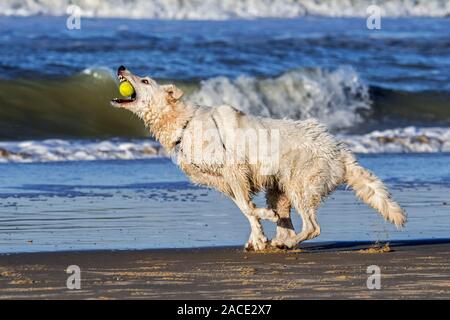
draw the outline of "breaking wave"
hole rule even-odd
[[[382,15],[391,17],[406,16],[420,16],[443,17],[450,15],[450,3],[445,0],[362,0],[358,1],[348,0],[212,0],[112,0],[105,1],[69,0],[3,0],[0,4],[0,14],[7,15],[27,16],[34,15],[66,15],[67,7],[72,4],[78,5],[82,10],[83,15],[89,17],[110,17],[164,19],[211,19],[254,18],[268,17],[279,18],[290,18],[304,16],[357,17],[362,17],[367,15],[366,11],[367,7],[373,4],[380,6]]]
[[[411,126],[409,127],[383,130],[381,131],[377,130],[363,135],[339,135],[338,138],[349,146],[352,151],[356,153],[422,153],[445,152],[450,152],[450,128],[418,128]]]
[[[48,139],[39,141],[0,142],[0,162],[41,162],[64,161],[120,160],[145,159],[164,156],[165,154],[159,144],[151,140],[127,140],[121,139],[99,140],[72,140]]]
[[[277,118],[287,118],[299,120],[313,117],[326,124],[333,133],[364,133],[377,129],[397,128],[413,125],[417,127],[430,126],[448,126],[450,122],[450,111],[448,104],[450,92],[407,92],[367,86],[353,69],[346,67],[341,67],[331,71],[319,68],[291,70],[273,78],[262,78],[243,76],[234,79],[223,77],[217,77],[202,81],[163,81],[174,82],[185,92],[185,99],[191,102],[211,106],[223,104],[229,104],[249,114]],[[113,72],[107,69],[87,69],[79,74],[69,77],[54,79],[30,79],[0,80],[0,140],[39,140],[51,138],[79,139],[84,138],[109,139],[113,137],[130,138],[148,137],[149,133],[144,127],[141,121],[130,112],[110,107],[109,101],[118,94],[117,81]]]
[[[112,108],[108,102],[117,95],[117,81],[112,71],[104,69],[86,69],[80,74],[63,79],[31,80],[0,80],[0,138],[5,140],[16,139],[65,137],[140,137],[148,135],[141,122],[129,112]],[[371,105],[368,88],[351,68],[343,67],[331,72],[318,68],[289,71],[276,78],[259,78],[244,76],[233,79],[222,77],[213,78],[201,82],[195,81],[177,83],[186,93],[186,99],[196,103],[211,106],[227,103],[250,114],[280,118],[303,119],[314,117],[325,123],[334,131],[354,127],[363,122],[363,113],[370,113]]]
[[[362,114],[370,112],[372,103],[369,94],[369,88],[361,80],[356,72],[349,67],[343,67],[333,71],[329,71],[317,68],[296,70],[287,72],[276,78],[259,79],[254,77],[242,76],[234,80],[223,77],[214,78],[201,82],[201,88],[192,94],[189,99],[198,103],[210,106],[224,104],[231,105],[249,114],[275,118],[305,119],[313,117],[327,124],[331,131],[353,127],[361,123],[364,119]]]
[[[149,159],[168,156],[159,144],[150,139],[132,139],[128,140],[122,139],[96,140],[71,140],[49,139],[43,140],[12,142],[0,142],[0,162],[14,162],[27,163],[61,161],[123,160]],[[450,128],[425,128],[408,127],[381,131],[376,131],[362,135],[338,135],[339,139],[349,146],[352,151],[358,153],[421,153],[450,152]]]

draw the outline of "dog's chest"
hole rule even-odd
[[[199,177],[209,176],[212,177],[222,177],[222,174],[223,166],[218,164],[212,165],[211,164],[199,163],[180,161],[179,164],[180,168],[185,172],[185,174],[192,178]]]

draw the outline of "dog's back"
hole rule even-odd
[[[220,173],[220,169],[211,171],[211,166],[221,167],[226,166],[245,171],[255,192],[275,184],[281,190],[296,193],[300,190],[304,198],[314,198],[317,203],[343,183],[350,185],[361,199],[380,212],[384,218],[400,226],[407,220],[400,207],[392,201],[386,188],[379,179],[358,164],[349,150],[329,133],[324,125],[313,119],[298,121],[286,119],[272,119],[247,115],[230,106],[220,106],[215,108],[206,108],[200,112],[199,119],[206,123],[206,128],[217,133],[215,143],[217,148],[223,150],[223,155],[232,154],[239,157],[224,157],[215,164],[207,165],[203,160],[202,165],[206,171]],[[260,152],[263,147],[265,152]]]

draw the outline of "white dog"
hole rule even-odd
[[[271,119],[249,116],[229,106],[220,106],[213,108],[194,105],[181,100],[183,92],[174,85],[159,85],[152,79],[138,77],[121,66],[118,71],[119,81],[130,81],[136,92],[128,99],[115,99],[111,102],[113,106],[124,108],[132,112],[142,119],[153,135],[171,155],[176,158],[181,168],[193,182],[215,188],[232,199],[250,222],[251,233],[245,249],[263,250],[269,245],[260,223],[260,219],[266,219],[277,223],[277,235],[269,244],[280,248],[292,248],[302,241],[317,237],[321,232],[316,216],[318,207],[324,198],[343,183],[352,187],[358,197],[378,211],[385,219],[400,227],[406,222],[406,215],[399,205],[392,199],[387,189],[377,177],[359,165],[350,151],[327,132],[325,127],[314,120],[299,121]],[[291,205],[299,212],[303,220],[302,231],[296,235],[290,219]],[[260,191],[265,191],[268,208],[257,208],[251,198]]]

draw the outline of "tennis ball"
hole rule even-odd
[[[119,91],[121,95],[125,97],[130,96],[134,93],[134,89],[130,82],[126,81],[124,81],[120,83],[119,87]]]

